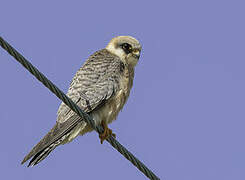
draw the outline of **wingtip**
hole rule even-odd
[[[36,158],[32,158],[28,164],[27,167],[32,167],[36,165],[38,163],[36,162],[35,161]],[[21,165],[22,165],[28,161],[32,156],[31,157],[29,153],[26,157],[25,155],[25,158],[22,160]]]
[[[33,167],[34,165],[33,166],[31,162],[28,162],[30,163],[26,166],[29,167]]]
[[[28,167],[32,167],[36,164],[31,164],[33,163],[30,161],[27,166]],[[21,163],[22,166],[29,158],[24,158],[22,162]]]
[[[29,154],[26,156],[25,156],[21,163],[22,166],[28,159],[30,159],[29,155],[28,157]]]
[[[28,160],[23,159],[21,163],[21,165],[22,165]]]

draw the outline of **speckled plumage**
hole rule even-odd
[[[106,48],[96,52],[88,58],[88,59],[75,75],[70,85],[67,95],[70,98],[83,110],[91,115],[97,125],[103,121],[107,124],[115,120],[119,112],[127,100],[128,97],[133,84],[134,72],[134,67],[137,63],[141,47],[137,40],[128,36],[118,36],[120,37],[113,38]],[[30,166],[35,165],[45,158],[56,147],[61,144],[64,144],[73,140],[77,135],[81,135],[92,130],[90,126],[84,121],[78,122],[81,118],[63,103],[61,103],[57,115],[57,120],[55,126],[50,131],[31,151],[24,159],[22,163],[33,157],[29,164]],[[130,43],[132,45],[132,53],[130,54],[124,53],[120,44]],[[136,53],[133,53],[134,48]]]

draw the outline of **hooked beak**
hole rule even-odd
[[[133,56],[137,58],[138,60],[140,56],[140,50],[139,49],[135,49],[132,53],[133,53]]]

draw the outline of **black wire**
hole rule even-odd
[[[88,114],[84,112],[69,98],[55,85],[49,80],[36,68],[27,60],[19,53],[9,44],[0,36],[0,44],[3,49],[4,49],[20,63],[32,74],[41,82],[52,92],[70,108],[86,121],[89,125],[99,133],[103,133],[103,127],[101,126],[96,126],[93,120]],[[127,159],[133,164],[150,179],[154,180],[158,180],[159,178],[150,170],[139,160],[131,153],[124,147],[114,138],[111,135],[107,140],[111,145]]]

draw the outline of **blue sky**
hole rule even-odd
[[[35,65],[42,72],[61,89],[66,92],[73,76],[89,55],[98,50],[104,48],[111,38],[120,35],[130,35],[138,38],[143,47],[142,54],[136,70],[134,85],[129,100],[117,120],[109,126],[117,135],[117,139],[161,178],[167,180],[216,180],[245,179],[245,148],[244,141],[245,133],[244,129],[245,125],[245,74],[244,70],[245,62],[245,46],[244,1],[209,0],[203,1],[186,0],[158,1],[132,1],[128,0],[120,1],[46,1],[10,1],[1,2],[0,20],[1,24],[0,35]],[[1,140],[0,157],[1,179],[70,179],[145,179],[147,178],[107,143],[100,144],[97,133],[93,132],[78,138],[69,144],[59,147],[34,169],[19,165],[23,158],[29,151],[46,133],[55,124],[56,114],[60,101],[3,50],[0,50],[0,75],[1,89],[0,98]]]

